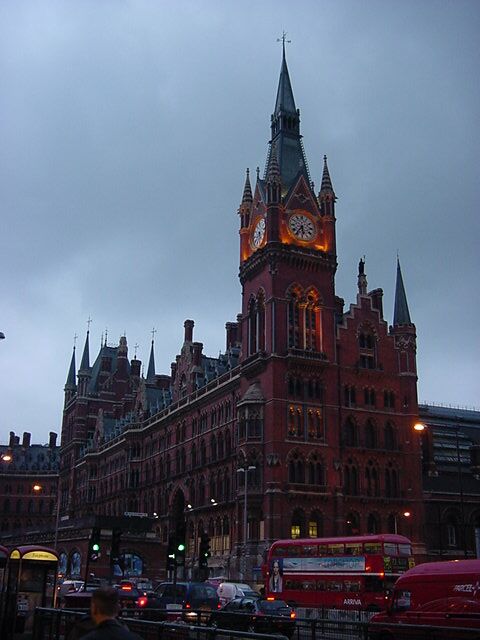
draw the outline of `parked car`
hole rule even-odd
[[[62,583],[57,585],[57,600],[63,600],[64,596],[68,593],[74,593],[79,591],[83,587],[84,581],[82,580],[68,580],[63,581]]]
[[[152,591],[154,590],[152,581],[146,578],[137,578],[135,584],[136,587],[138,591],[149,592],[147,591]]]
[[[248,584],[231,582],[223,582],[218,586],[217,591],[219,598],[220,605],[223,606],[235,598],[242,597],[254,597],[259,596],[256,591],[251,588]]]
[[[177,582],[174,588],[173,582],[163,582],[152,592],[147,592],[145,596],[140,597],[137,604],[143,611],[142,617],[153,620],[165,620],[181,614],[184,609],[183,618],[194,620],[197,616],[195,611],[200,610],[211,611],[219,608],[219,599],[215,588],[203,582]]]
[[[134,582],[127,580],[123,580],[116,587],[118,591],[119,597],[120,608],[124,609],[137,608],[141,608],[142,604],[141,598],[145,598],[146,594],[143,590],[138,589]]]
[[[244,597],[233,599],[218,611],[212,612],[209,621],[209,626],[217,627],[223,629],[232,629],[254,633],[278,633],[291,638],[294,634],[296,626],[296,613],[285,601],[274,599],[266,599],[259,597]]]

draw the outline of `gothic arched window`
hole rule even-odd
[[[305,308],[305,348],[309,350],[319,351],[319,312],[317,303],[312,294],[307,297],[307,304]]]
[[[346,421],[344,425],[343,434],[343,444],[350,447],[357,446],[358,440],[357,428],[353,418],[349,417]]]
[[[301,344],[300,325],[300,308],[297,294],[292,293],[288,303],[288,346],[299,348]]]
[[[394,450],[396,447],[395,431],[391,422],[387,422],[385,426],[384,435],[385,449],[390,450]]]
[[[248,309],[248,326],[249,348],[249,355],[256,353],[258,348],[257,341],[257,313],[255,301],[253,298],[250,301]]]
[[[377,444],[376,433],[376,429],[374,423],[370,420],[368,420],[365,427],[365,444],[366,448],[371,449],[375,449]]]

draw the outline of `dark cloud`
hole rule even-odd
[[[195,336],[212,356],[224,347],[224,324],[240,311],[237,210],[246,167],[263,167],[280,63],[280,50],[274,41],[286,27],[292,40],[287,55],[312,177],[319,182],[323,153],[327,153],[338,199],[338,293],[349,303],[355,300],[357,258],[366,253],[369,286],[384,288],[387,320],[392,316],[396,253],[400,254],[411,314],[417,326],[420,399],[471,406],[478,403],[477,330],[478,217],[479,193],[479,4],[473,1],[371,2],[183,2],[33,2],[27,0],[0,5],[0,201],[2,210],[0,244],[0,328],[8,338],[0,344],[2,431],[27,428],[44,440],[49,429],[60,429],[62,397],[74,332],[83,344],[87,316],[92,315],[92,345],[97,345],[106,326],[113,342],[126,329],[131,348],[138,341],[140,358],[147,359],[151,326],[157,326],[157,368],[167,373],[181,342],[185,317],[196,319]]]

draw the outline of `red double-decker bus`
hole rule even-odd
[[[268,595],[294,603],[296,607],[350,609],[376,611],[384,609],[388,591],[399,576],[414,565],[410,540],[404,536],[393,534],[381,534],[347,537],[297,539],[279,540],[272,544],[267,554],[265,587]]]

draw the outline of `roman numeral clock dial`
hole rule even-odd
[[[306,241],[310,241],[314,239],[316,235],[316,230],[314,222],[306,215],[298,214],[294,214],[289,218],[288,225],[290,230],[293,235],[300,240]]]
[[[256,224],[253,231],[252,240],[252,244],[254,248],[258,248],[262,244],[265,234],[265,219],[261,217]]]

